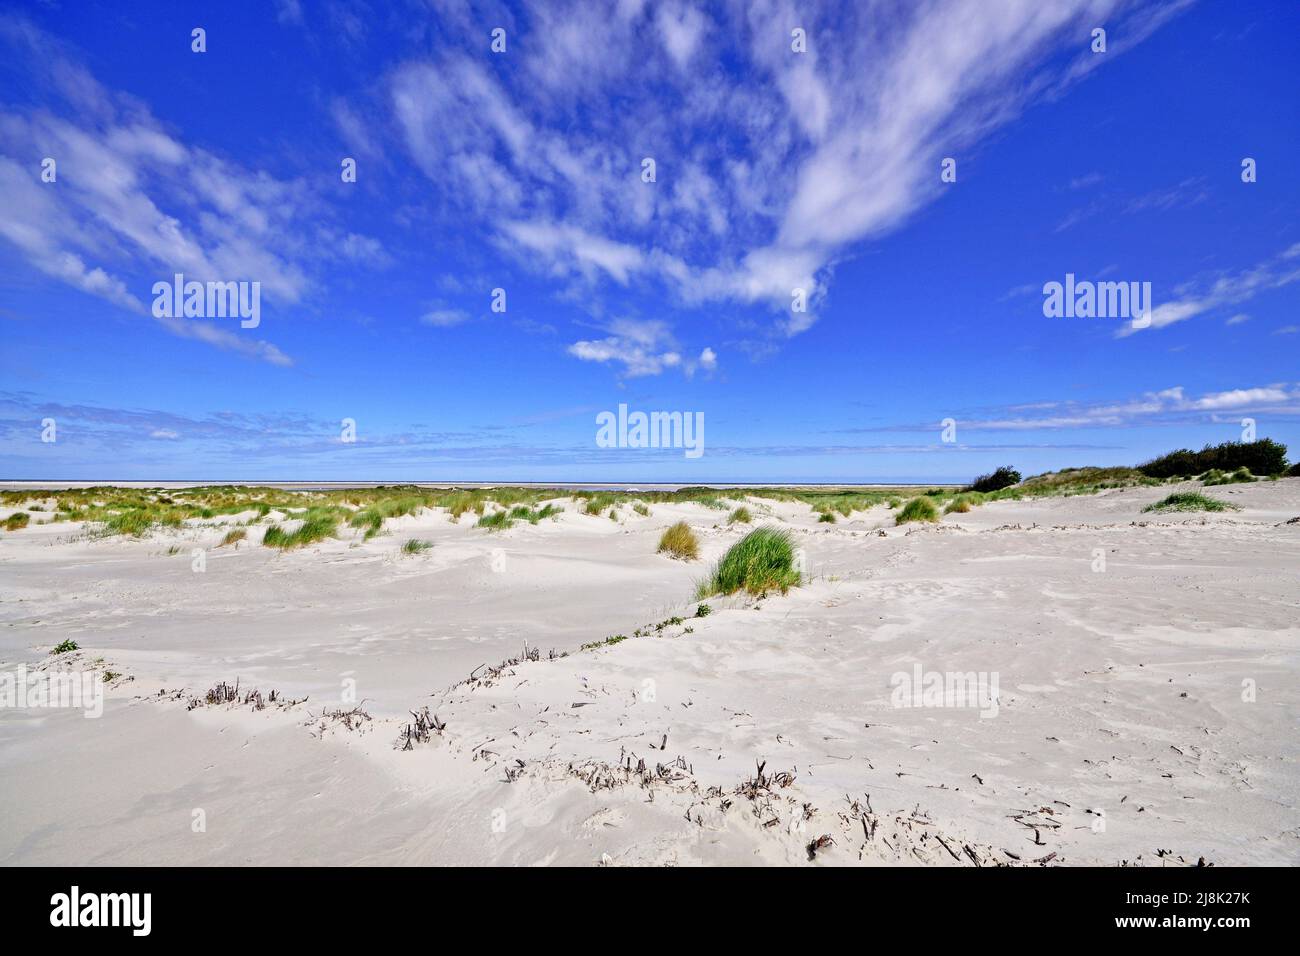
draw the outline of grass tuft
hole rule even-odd
[[[236,528],[227,532],[223,539],[218,547],[222,547],[236,543],[246,538],[246,530],[243,528]]]
[[[937,507],[931,498],[923,496],[911,499],[896,516],[896,525],[901,525],[910,522],[936,522],[940,519]]]
[[[402,548],[402,553],[410,555],[414,555],[422,553],[432,548],[433,546],[432,542],[413,538],[406,541]]]
[[[1230,473],[1226,473],[1218,469],[1211,469],[1199,477],[1206,487],[1239,483],[1251,483],[1257,480],[1246,467],[1241,467]]]
[[[749,510],[745,506],[741,506],[733,510],[729,517],[729,524],[742,523],[752,523],[752,516]]]
[[[511,527],[514,522],[509,512],[503,510],[492,513],[491,515],[485,514],[480,517],[475,527],[487,528],[490,531],[502,531]]]
[[[22,512],[18,512],[7,517],[4,522],[5,531],[16,531],[27,527],[30,520],[29,514]]]
[[[1179,511],[1184,512],[1198,511],[1219,512],[1230,510],[1240,510],[1238,506],[1194,492],[1180,492],[1170,494],[1165,498],[1142,509],[1145,512]]]
[[[710,577],[697,586],[696,600],[716,594],[728,595],[740,590],[760,596],[775,590],[785,593],[788,589],[801,583],[802,574],[794,568],[794,550],[789,532],[771,527],[761,527],[752,531],[731,547],[715,567]]]
[[[660,554],[666,552],[675,558],[690,560],[698,557],[699,545],[697,537],[685,521],[679,521],[665,530],[661,536],[657,550]]]
[[[267,529],[262,542],[266,546],[287,550],[305,546],[335,535],[340,518],[338,513],[332,508],[308,508],[299,527],[291,533],[278,524]]]
[[[957,513],[968,513],[975,507],[983,503],[984,499],[983,495],[977,492],[958,494],[944,509],[944,514]]]

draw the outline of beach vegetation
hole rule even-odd
[[[675,558],[685,560],[691,560],[697,558],[699,553],[699,542],[697,537],[686,521],[680,521],[667,528],[661,535],[657,549],[657,553],[666,553]]]
[[[896,516],[896,525],[912,522],[937,522],[939,518],[939,512],[933,500],[926,496],[921,496],[912,499],[906,503]]]
[[[794,550],[790,531],[764,526],[751,531],[729,549],[713,569],[708,578],[697,585],[696,600],[716,594],[728,595],[743,590],[751,594],[761,596],[771,591],[784,592],[801,583],[802,575],[795,567]]]

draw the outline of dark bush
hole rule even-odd
[[[1253,475],[1271,475],[1286,471],[1286,446],[1267,438],[1253,442],[1228,442],[1213,446],[1207,445],[1198,453],[1187,449],[1180,449],[1152,460],[1139,466],[1139,470],[1148,477],[1157,478],[1192,477],[1213,469],[1231,473],[1244,466]]]
[[[965,490],[984,493],[994,492],[1020,483],[1021,479],[1020,473],[1010,466],[1003,466],[991,473],[977,477]]]

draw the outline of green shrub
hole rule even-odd
[[[937,522],[939,518],[938,510],[933,500],[923,496],[911,499],[896,516],[896,525],[912,522]]]
[[[1021,481],[1021,474],[1010,466],[1003,466],[988,474],[979,476],[964,490],[985,493],[997,491],[1016,485]]]
[[[17,512],[7,517],[4,522],[4,526],[7,531],[16,531],[27,527],[31,518],[27,513],[21,512]]]
[[[1267,438],[1250,443],[1228,442],[1213,446],[1207,444],[1199,453],[1187,449],[1179,449],[1140,465],[1139,470],[1151,478],[1191,477],[1215,469],[1224,472],[1234,472],[1243,467],[1251,474],[1269,475],[1283,471],[1286,467],[1286,446]]]
[[[53,648],[50,654],[56,655],[75,651],[79,649],[79,645],[72,639],[65,639]]]
[[[659,553],[667,553],[673,557],[685,560],[694,559],[698,557],[699,544],[696,536],[688,524],[684,521],[679,521],[665,530],[661,536],[657,549]]]
[[[827,511],[820,513],[818,520],[819,523],[836,523],[837,519],[834,512]]]
[[[744,506],[740,506],[733,510],[729,517],[729,524],[742,523],[752,523],[752,516],[749,510]]]

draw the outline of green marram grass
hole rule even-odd
[[[908,501],[896,516],[896,525],[912,522],[937,522],[939,518],[939,512],[933,499],[926,496],[921,496]]]
[[[294,530],[290,532],[280,525],[274,525],[267,529],[262,542],[265,546],[288,550],[305,546],[335,536],[340,520],[340,515],[337,509],[332,507],[315,507],[309,509],[303,514],[301,524]]]
[[[697,586],[695,599],[699,600],[716,594],[729,595],[741,590],[760,597],[774,590],[783,593],[801,583],[802,575],[794,566],[794,549],[789,531],[765,526],[752,530],[730,548],[714,568],[709,577]]]
[[[739,523],[747,524],[752,522],[752,515],[746,506],[739,506],[731,512],[728,521],[729,525]]]
[[[948,504],[944,509],[944,514],[957,513],[961,514],[970,512],[974,508],[984,503],[984,495],[977,492],[958,494]]]

